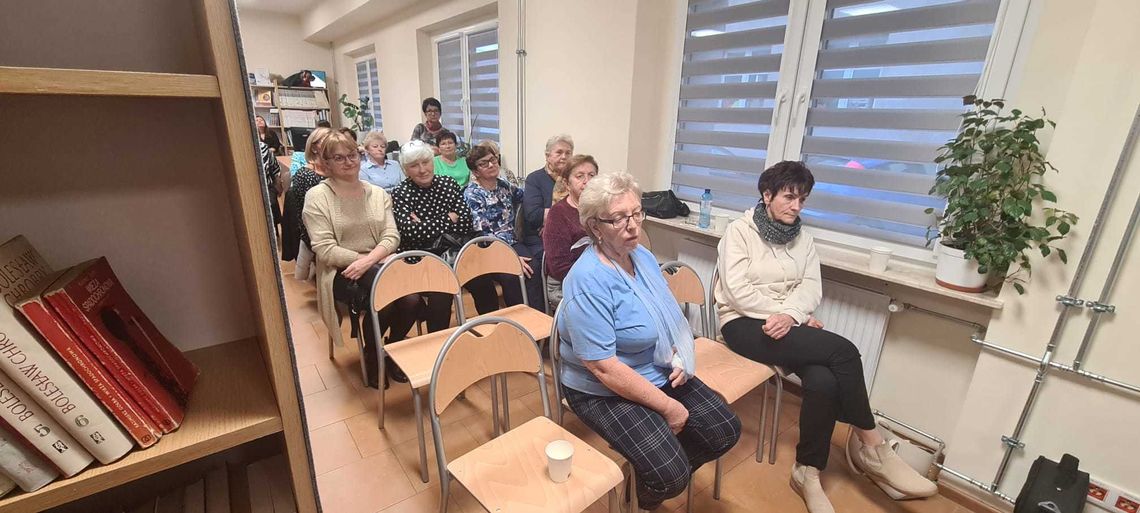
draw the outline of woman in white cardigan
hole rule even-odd
[[[903,462],[875,429],[858,350],[848,339],[825,330],[813,313],[822,299],[819,259],[811,235],[800,231],[800,212],[815,183],[810,170],[801,162],[783,161],[766,170],[757,183],[761,197],[758,205],[730,224],[718,247],[720,280],[714,289],[723,337],[732,351],[762,363],[781,366],[798,375],[803,383],[803,399],[800,417],[800,437],[791,485],[802,496],[810,513],[830,513],[834,511],[819,482],[819,472],[826,467],[835,421],[850,423],[865,447],[849,454],[852,463],[895,499],[932,496],[938,489]]]
[[[392,198],[381,188],[360,180],[360,154],[355,141],[345,134],[332,133],[322,143],[320,157],[328,178],[306,193],[303,213],[304,223],[311,239],[317,263],[318,308],[329,333],[338,344],[342,344],[339,317],[335,304],[337,300],[350,304],[369,290],[380,264],[399,247],[400,238],[392,212]],[[378,365],[374,344],[378,343],[379,334],[373,333],[371,322],[364,322],[365,348],[364,355],[368,386],[378,387]],[[381,330],[392,324],[403,323],[404,334],[414,321],[414,312],[403,311],[395,312],[392,306],[380,312]],[[357,328],[356,317],[362,312],[353,312],[353,333]],[[338,282],[345,286],[333,286]]]

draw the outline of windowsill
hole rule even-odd
[[[980,293],[965,293],[941,287],[935,282],[933,265],[914,263],[898,258],[892,258],[887,270],[881,273],[872,271],[868,268],[869,258],[868,253],[843,247],[817,239],[816,244],[820,259],[821,265],[922,291],[928,293],[997,310],[1002,309],[1004,303],[994,292]],[[703,229],[685,222],[684,218],[662,219],[647,217],[646,223],[718,241],[724,234],[711,228]]]

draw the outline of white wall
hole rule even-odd
[[[305,69],[325,70],[329,75],[330,81],[335,80],[331,46],[323,43],[312,43],[305,41],[302,35],[301,20],[296,16],[250,9],[239,9],[239,24],[246,64],[249,72],[253,72],[260,67],[267,67],[271,74],[278,74],[283,78]],[[335,102],[335,97],[330,93],[330,100]]]
[[[1140,45],[1140,34],[1131,28],[1132,21],[1140,18],[1140,4],[1127,0],[1099,0],[1095,2],[1046,3],[1019,89],[1010,96],[1016,105],[1030,112],[1044,106],[1058,124],[1046,155],[1062,172],[1047,177],[1048,184],[1057,191],[1061,205],[1082,217],[1069,245],[1070,265],[1038,266],[1028,295],[1019,298],[1010,288],[1003,295],[1008,307],[991,321],[988,340],[1034,355],[1042,355],[1059,313],[1053,296],[1067,291],[1140,98],[1140,82],[1132,49]],[[1022,439],[1028,446],[1016,455],[1002,491],[1015,494],[1031,461],[1042,453],[1056,460],[1065,451],[1080,457],[1083,467],[1095,476],[1140,493],[1140,475],[1134,463],[1140,456],[1135,427],[1140,421],[1137,396],[1118,393],[1083,380],[1050,373]],[[1035,368],[985,351],[979,359],[957,428],[948,464],[986,482],[992,478],[1001,458],[1000,436],[1011,434],[1031,385]],[[1131,251],[1111,302],[1118,304],[1120,313],[1103,323],[1090,353],[1088,370],[1135,384],[1140,383],[1140,348],[1133,342],[1138,324],[1131,312],[1140,305],[1140,296],[1129,284],[1136,284],[1140,252]],[[1140,186],[1140,157],[1133,157],[1099,248],[1092,252],[1088,275],[1078,297],[1097,297]],[[1074,314],[1060,337],[1056,360],[1070,364],[1090,318],[1087,310]]]

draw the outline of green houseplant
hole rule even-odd
[[[347,94],[342,94],[338,101],[342,107],[342,111],[345,116],[353,121],[352,129],[357,132],[359,137],[363,137],[365,133],[371,130],[374,125],[374,119],[369,109],[369,97],[363,97],[359,98],[359,104],[347,101]]]
[[[1025,284],[1032,274],[1031,252],[1038,252],[1044,257],[1052,256],[1067,264],[1066,252],[1053,244],[1064,238],[1078,219],[1076,215],[1048,205],[1057,203],[1057,196],[1042,183],[1044,172],[1057,170],[1043,155],[1037,133],[1048,125],[1055,128],[1055,123],[1043,117],[1028,116],[1018,109],[1006,111],[1003,99],[985,100],[969,96],[963,100],[973,108],[965,113],[958,135],[943,146],[934,162],[942,165],[930,193],[945,198],[947,206],[928,233],[929,243],[937,239],[941,246],[938,261],[938,283],[947,287],[971,292],[984,290],[988,276],[995,276],[1012,283],[1019,293],[1025,293]]]

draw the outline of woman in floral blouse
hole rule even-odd
[[[485,146],[474,146],[466,156],[466,164],[473,172],[473,179],[463,191],[464,199],[471,212],[475,234],[479,236],[493,236],[517,248],[514,230],[517,212],[522,200],[523,190],[500,178],[500,157]],[[522,292],[517,276],[509,274],[490,274],[471,280],[466,287],[471,293],[478,313],[483,314],[496,310],[499,304],[494,284],[498,282],[503,292],[503,300],[507,307],[522,303]],[[532,279],[533,273],[530,266],[531,257],[519,256],[526,279]]]

